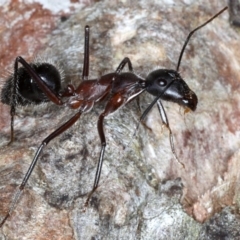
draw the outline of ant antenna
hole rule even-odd
[[[179,58],[176,70],[178,72],[180,65],[183,54],[186,47],[191,37],[194,33],[195,32],[206,25],[218,16],[227,9],[229,8],[227,7],[224,8],[219,12],[211,18],[201,25],[196,28],[190,32],[182,48]]]

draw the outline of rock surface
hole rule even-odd
[[[134,140],[132,137],[141,114],[154,98],[145,93],[140,96],[140,110],[135,100],[108,118],[105,122],[107,145],[100,185],[93,197],[89,207],[83,211],[86,195],[91,189],[94,179],[100,146],[100,142],[97,132],[97,119],[104,107],[104,103],[99,104],[89,113],[83,116],[73,127],[50,143],[44,151],[32,175],[16,209],[1,230],[1,239],[45,239],[213,239],[212,236],[227,236],[223,239],[240,239],[238,207],[239,208],[239,153],[240,139],[239,135],[240,101],[240,32],[229,25],[227,11],[193,36],[184,54],[180,68],[181,75],[198,97],[199,103],[196,112],[185,114],[176,103],[163,102],[174,136],[175,149],[179,159],[184,163],[185,169],[180,166],[174,158],[170,148],[167,129],[162,128],[160,116],[155,106],[139,129]],[[23,34],[24,44],[16,40],[12,42],[12,49],[6,46],[1,50],[7,58],[1,57],[1,68],[4,76],[17,55],[22,55],[30,62],[37,54],[41,57],[58,63],[65,72],[65,83],[72,82],[76,87],[80,80],[82,67],[84,25],[91,25],[91,37],[90,76],[95,77],[114,70],[126,55],[131,59],[135,72],[145,77],[149,71],[158,68],[175,69],[180,51],[188,33],[224,7],[225,1],[171,1],[105,1],[88,3],[87,7],[76,9],[66,21],[60,21],[53,12],[49,13],[54,21],[43,32],[45,24],[30,31],[41,35]],[[3,217],[8,208],[14,191],[24,176],[38,146],[45,137],[74,114],[71,110],[51,104],[36,108],[31,106],[26,109],[19,109],[15,123],[16,141],[10,146],[5,146],[9,138],[9,108],[1,104],[0,161],[0,216]],[[14,39],[15,31],[5,36],[1,35],[1,44],[4,38]],[[20,25],[27,32],[30,25],[28,20]],[[229,225],[221,225],[224,220],[229,221]]]

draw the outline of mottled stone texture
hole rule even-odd
[[[156,107],[151,111],[145,123],[141,125],[134,139],[132,137],[139,118],[153,98],[146,93],[140,96],[140,107],[135,100],[105,120],[105,126],[107,145],[100,185],[93,197],[89,207],[83,211],[86,195],[91,189],[93,182],[100,148],[96,125],[98,117],[105,105],[100,103],[90,113],[85,115],[68,131],[50,143],[43,153],[13,214],[1,230],[1,239],[178,239],[240,239],[239,200],[240,138],[239,134],[240,124],[240,35],[237,29],[231,28],[227,11],[194,35],[184,55],[180,69],[181,75],[198,96],[199,102],[196,112],[186,114],[177,104],[164,102],[165,107],[174,136],[175,147],[178,157],[185,165],[185,170],[176,162],[170,149],[167,129],[162,128],[159,114]],[[91,46],[90,67],[91,77],[114,71],[122,59],[127,55],[132,61],[135,72],[145,77],[148,72],[158,67],[175,69],[179,54],[186,37],[189,32],[225,6],[225,1],[174,1],[174,5],[169,1],[110,1],[104,0],[77,11],[67,20],[62,22],[53,16],[50,29],[39,36],[35,33],[43,32],[44,26],[32,30],[32,34],[22,34],[14,41],[16,30],[1,34],[1,53],[8,57],[1,57],[2,77],[6,76],[6,69],[10,69],[15,57],[21,53],[28,61],[37,54],[58,63],[65,72],[65,82],[71,82],[76,86],[80,80],[83,56],[83,34],[85,24],[91,25]],[[73,115],[73,111],[51,104],[38,108],[19,109],[15,124],[16,132],[16,141],[10,146],[6,146],[9,136],[9,107],[1,105],[0,136],[1,143],[0,156],[0,217],[6,212],[15,189],[22,179],[41,140]],[[23,21],[20,28],[28,32],[30,24]],[[10,41],[12,47],[3,44]],[[4,12],[7,19],[14,20]],[[20,21],[15,17],[16,24]]]
[[[230,0],[228,1],[229,3],[229,13],[230,17],[229,18],[230,22],[233,26],[240,27],[240,0]]]

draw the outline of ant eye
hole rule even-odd
[[[160,86],[166,86],[167,85],[167,81],[164,79],[158,79],[157,81]]]
[[[186,106],[189,102],[189,99],[183,98],[183,100],[182,100],[185,105],[186,103]]]

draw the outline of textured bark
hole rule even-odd
[[[140,110],[135,100],[106,119],[105,126],[107,145],[100,185],[93,197],[89,207],[83,211],[86,194],[90,191],[93,184],[100,147],[100,142],[97,132],[97,119],[104,107],[104,103],[96,105],[94,110],[84,116],[70,129],[48,145],[41,156],[15,211],[0,231],[4,239],[41,239],[217,239],[223,236],[227,239],[240,239],[238,208],[239,210],[239,148],[240,144],[239,131],[240,106],[239,102],[240,72],[240,36],[238,30],[230,27],[228,13],[227,11],[193,36],[185,52],[180,69],[181,75],[198,96],[199,102],[196,112],[186,114],[177,104],[164,102],[174,137],[176,153],[185,166],[184,170],[174,158],[170,148],[167,129],[161,127],[161,120],[156,106],[149,114],[145,123],[141,125],[134,139],[132,137],[141,114],[153,98],[146,93],[140,95]],[[6,47],[2,50],[9,59],[1,58],[2,70],[9,69],[9,61],[22,54],[30,61],[36,53],[57,63],[65,72],[65,83],[71,82],[76,86],[80,82],[83,57],[83,45],[84,25],[91,25],[90,73],[91,77],[114,71],[123,58],[127,56],[131,59],[135,72],[145,77],[147,73],[157,67],[175,69],[180,51],[188,33],[224,7],[225,1],[176,1],[172,4],[165,1],[109,1],[105,0],[90,5],[75,12],[67,21],[61,22],[56,19],[50,28],[41,37],[41,44],[37,44],[26,36],[26,48],[18,43],[19,48],[24,47],[22,52]],[[38,108],[30,106],[25,109],[19,109],[15,123],[16,141],[10,146],[6,146],[9,136],[9,107],[1,105],[0,194],[0,216],[3,217],[8,208],[15,189],[22,179],[41,140],[74,114],[71,110],[50,104]],[[37,34],[33,39],[40,39]]]

